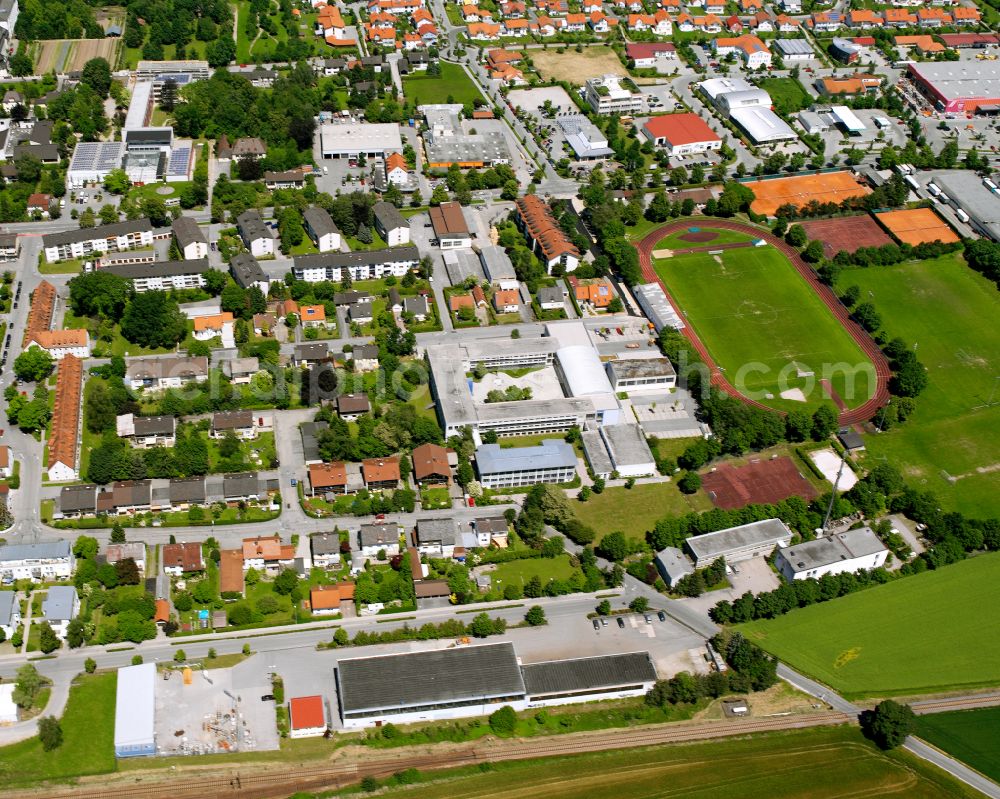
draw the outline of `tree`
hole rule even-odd
[[[38,719],[38,735],[43,747],[44,751],[49,752],[54,750],[63,744],[63,732],[59,720],[52,716],[46,716]]]
[[[620,561],[627,557],[630,552],[630,547],[626,538],[623,533],[619,531],[615,531],[607,534],[602,538],[597,548],[600,554],[612,561]]]
[[[182,649],[178,649],[174,655],[174,661],[179,663],[186,661],[186,652]]]
[[[333,637],[333,643],[337,646],[344,646],[348,644],[349,640],[349,635],[345,629],[341,627],[336,630]]]
[[[820,441],[825,440],[836,430],[837,424],[837,412],[830,404],[823,404],[814,411],[812,418],[812,435],[815,441]]]
[[[54,368],[55,362],[52,356],[45,350],[38,347],[32,347],[17,356],[14,362],[14,371],[19,379],[29,382],[38,382],[43,380],[51,374]]]
[[[85,672],[89,674],[93,674],[96,670],[97,666],[96,661],[92,658],[88,657],[84,663]]]
[[[281,595],[289,595],[298,587],[299,578],[294,569],[286,568],[278,576],[274,582],[274,590]]]
[[[504,705],[489,716],[489,724],[492,731],[498,735],[508,735],[513,733],[516,727],[517,721],[517,716],[513,708],[508,705]]]
[[[695,494],[701,486],[701,478],[696,471],[687,471],[678,480],[678,489],[685,494]]]
[[[78,275],[69,282],[69,302],[74,314],[80,316],[107,318],[114,323],[120,320],[132,293],[131,284],[125,279],[106,270],[97,270]]]
[[[633,612],[640,613],[646,613],[649,609],[649,600],[644,596],[637,596],[630,602],[629,607]]]
[[[23,45],[14,56],[10,59],[10,70],[13,76],[18,77],[24,77],[32,74],[34,67],[32,60],[24,51]]]
[[[541,606],[535,605],[530,608],[525,615],[525,621],[531,626],[541,626],[547,623],[547,622],[544,610]]]
[[[97,554],[98,548],[98,542],[96,538],[89,536],[82,535],[75,540],[73,548],[73,553],[75,557],[93,560]]]
[[[78,648],[85,643],[85,628],[82,620],[78,617],[71,620],[67,627],[66,639],[67,643],[70,648]]]
[[[126,535],[123,527],[117,520],[113,525],[110,537],[111,543],[125,543],[126,539]]]
[[[597,605],[596,610],[599,615],[604,616],[610,615],[611,611],[611,605],[608,599],[603,600]]]
[[[180,311],[176,300],[161,291],[150,291],[137,294],[129,304],[121,320],[121,331],[126,340],[145,347],[171,347],[184,338],[187,331],[187,320]]]
[[[862,712],[860,720],[862,732],[882,749],[889,750],[900,746],[915,729],[915,714],[909,705],[898,703],[892,700],[885,700],[876,705],[875,709]]]
[[[95,215],[92,209],[88,207],[82,212],[78,218],[78,224],[81,229],[87,229],[95,227]]]
[[[124,194],[129,188],[131,183],[125,170],[121,168],[117,168],[110,171],[104,179],[103,183],[104,189],[113,194],[120,195]]]
[[[119,211],[112,205],[106,204],[101,207],[98,214],[102,225],[107,225],[115,223],[119,221]]]
[[[882,324],[881,316],[877,311],[873,303],[869,302],[865,302],[857,305],[851,315],[853,319],[867,331],[871,333],[878,331]]]
[[[39,647],[44,654],[49,654],[57,649],[61,646],[61,641],[47,620],[40,625],[39,634]]]
[[[100,98],[107,98],[112,79],[110,64],[103,58],[98,57],[87,61],[81,73],[81,83],[90,86]]]
[[[802,254],[803,260],[809,263],[817,263],[822,259],[824,254],[823,243],[817,240],[813,240],[806,247]]]
[[[787,243],[797,248],[805,245],[808,239],[808,236],[805,230],[801,225],[795,224],[790,227],[785,236]]]
[[[475,615],[472,621],[469,628],[471,634],[476,637],[480,638],[484,638],[493,634],[495,630],[493,621],[486,612]]]
[[[25,710],[31,709],[42,684],[42,677],[32,664],[26,664],[17,670],[14,688],[12,695],[12,701],[21,708]]]

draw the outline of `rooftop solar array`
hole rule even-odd
[[[171,151],[167,173],[167,177],[186,177],[188,173],[192,149],[190,143],[183,144],[175,144]]]
[[[76,147],[71,162],[70,170],[90,170],[109,171],[121,165],[123,150],[123,142],[79,142]]]

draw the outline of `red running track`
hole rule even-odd
[[[891,374],[887,359],[865,330],[850,319],[846,308],[842,305],[829,287],[820,282],[814,270],[802,260],[797,250],[769,232],[745,223],[713,218],[704,225],[747,234],[762,239],[785,255],[873,363],[876,371],[876,389],[872,398],[859,407],[842,411],[839,416],[840,425],[852,425],[866,421],[874,416],[878,409],[889,402],[888,384]],[[685,321],[684,333],[710,370],[712,385],[753,406],[767,410],[775,410],[741,394],[725,377],[671,295],[653,268],[651,254],[656,244],[666,236],[691,226],[692,222],[688,220],[668,223],[648,233],[637,245],[641,267],[646,281],[659,284],[679,317]]]

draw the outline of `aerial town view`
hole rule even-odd
[[[3,799],[300,799],[366,795],[428,799],[711,799],[1000,798],[1000,0],[121,0],[0,0],[0,783]]]

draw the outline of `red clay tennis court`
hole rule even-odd
[[[937,241],[948,243],[959,241],[958,235],[930,208],[917,208],[880,213],[876,215],[879,222],[901,242],[912,245]]]
[[[799,222],[805,230],[810,240],[818,240],[823,243],[825,256],[830,259],[842,250],[852,253],[863,247],[877,247],[894,243],[876,221],[866,214],[818,220],[808,220]]]
[[[849,171],[836,172],[788,177],[748,182],[744,184],[753,191],[756,198],[751,204],[751,208],[755,213],[773,216],[778,208],[786,204],[792,204],[800,208],[815,200],[820,203],[839,203],[846,199],[870,194],[871,190],[859,184]]]
[[[800,473],[790,457],[781,457],[773,460],[753,461],[743,466],[721,465],[714,471],[704,475],[702,481],[703,487],[717,507],[727,510],[737,509],[749,504],[773,504],[793,496],[799,496],[808,501],[818,497],[818,492]]]

